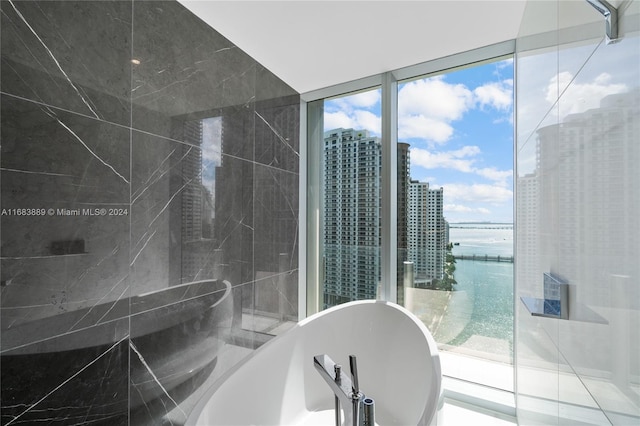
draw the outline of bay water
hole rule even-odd
[[[457,282],[451,295],[447,309],[434,334],[436,341],[449,347],[506,362],[513,362],[513,306],[514,264],[510,262],[467,260],[457,259],[454,277]],[[454,256],[459,255],[494,256],[509,257],[513,256],[513,224],[478,223],[450,224],[450,241],[455,244],[452,252]]]

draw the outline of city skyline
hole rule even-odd
[[[324,250],[323,255],[325,272],[323,290],[324,308],[350,301],[376,297],[381,270],[381,191],[382,147],[380,137],[372,136],[367,129],[337,128],[324,132],[323,165],[323,232]],[[431,189],[428,183],[409,179],[411,165],[408,143],[398,143],[398,167],[399,171],[397,213],[398,241],[398,283],[404,282],[404,262],[409,260],[415,267],[415,285],[428,286],[443,278],[447,240],[446,223],[443,216],[443,188]],[[400,287],[398,293],[398,301],[404,296]]]
[[[398,83],[398,141],[411,144],[411,179],[429,183],[434,188],[445,187],[444,216],[450,223],[469,222],[482,222],[513,223],[513,60],[508,59],[431,77]],[[366,129],[374,136],[380,136],[380,89],[368,91],[325,101],[324,131],[340,127]]]

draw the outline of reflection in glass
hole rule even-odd
[[[1,6],[1,194],[2,209],[11,209],[0,218],[1,237],[0,280],[1,423],[6,424],[181,424],[206,386],[230,369],[239,360],[270,337],[264,329],[243,333],[242,319],[297,320],[297,236],[299,164],[299,95],[177,2],[144,1],[56,2],[1,2]]]
[[[640,367],[640,340],[637,332],[640,321],[638,210],[640,203],[639,178],[640,146],[637,142],[640,131],[640,96],[639,37],[628,31],[619,43],[607,45],[601,36],[592,41],[586,32],[551,49],[533,49],[518,53],[519,88],[518,93],[518,125],[526,124],[518,135],[518,253],[517,274],[518,296],[540,298],[546,296],[544,275],[550,273],[569,283],[569,319],[561,320],[532,317],[518,299],[518,417],[524,423],[535,423],[547,418],[564,425],[588,420],[589,424],[637,424],[640,417],[639,381]],[[633,2],[621,14],[622,24],[638,23],[638,4]],[[538,18],[525,17],[529,22]]]
[[[182,282],[187,282],[214,277],[215,262],[221,260],[212,255],[216,250],[214,239],[216,171],[222,164],[222,117],[211,117],[199,120],[185,121],[184,126],[185,142],[194,146],[183,146],[184,158],[182,166],[182,172],[185,185],[182,195],[182,236],[183,240],[182,261]]]

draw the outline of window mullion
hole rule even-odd
[[[300,194],[300,202],[304,207],[304,211],[301,217],[300,224],[304,222],[306,241],[302,247],[306,247],[299,258],[301,265],[301,271],[306,272],[300,275],[306,278],[300,293],[305,295],[305,317],[320,311],[322,307],[322,301],[324,273],[323,255],[324,251],[323,244],[323,239],[321,235],[323,219],[322,164],[323,126],[324,100],[320,100],[306,103],[306,124],[302,130],[307,141],[305,152],[301,152],[306,158],[304,171],[301,167],[301,180],[304,173],[305,185]]]
[[[381,136],[382,150],[381,189],[381,275],[380,296],[382,300],[397,302],[396,280],[397,274],[397,200],[397,109],[397,81],[390,71],[383,75],[382,84],[381,107]]]

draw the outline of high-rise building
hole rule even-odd
[[[626,300],[640,300],[639,286],[622,287],[618,277],[632,277],[640,275],[637,253],[639,222],[634,212],[640,204],[638,161],[640,157],[640,145],[637,140],[640,124],[636,119],[640,108],[638,101],[640,92],[635,92],[608,95],[601,100],[598,107],[563,117],[561,124],[547,126],[537,131],[538,144],[536,168],[533,174],[518,178],[518,249],[540,263],[518,265],[519,273],[526,267],[539,269],[528,281],[519,275],[526,284],[541,286],[543,273],[550,272],[573,285],[571,297],[573,313],[577,316],[585,306],[600,306],[603,300],[609,300],[612,290],[624,292]],[[534,207],[531,218],[520,213]],[[614,279],[610,271],[627,271]],[[536,256],[536,248],[527,244],[538,243]]]
[[[182,235],[183,241],[189,241],[201,239],[202,233],[202,160],[203,128],[201,120],[184,121],[184,139],[187,144],[182,148],[185,152],[182,164],[182,173],[184,189],[182,191]]]
[[[428,183],[411,180],[409,186],[407,231],[408,235],[408,260],[414,263],[414,276],[416,286],[422,287],[430,285],[434,279],[441,280],[444,276],[444,271],[447,239],[445,221],[443,215],[443,188],[435,189],[430,189]]]
[[[375,298],[380,277],[381,221],[380,223],[381,147],[380,139],[369,135],[368,131],[340,128],[325,132],[324,139],[324,239],[325,263],[324,298],[325,307],[335,305],[353,300]]]
[[[449,245],[450,241],[450,226],[448,221],[444,220],[445,234],[445,247],[447,247]]]
[[[537,167],[533,172],[517,177],[516,207],[516,222],[518,226],[517,252],[528,254],[518,259],[517,280],[530,288],[535,288],[541,279],[540,260],[541,251],[539,230],[541,222],[540,217],[540,202],[541,198],[540,185],[540,172]],[[538,148],[536,157],[538,165],[540,158]]]
[[[407,230],[408,216],[408,197],[410,177],[410,144],[399,142],[397,145],[397,222],[397,300],[399,304],[404,304],[404,293],[403,289],[404,277],[404,262],[408,260],[408,234]]]
[[[381,273],[380,258],[381,236],[381,142],[379,138],[370,136],[369,131],[339,128],[324,133],[324,228],[324,308],[353,300],[376,298]],[[413,261],[416,284],[426,286],[434,280],[443,278],[447,239],[446,227],[443,215],[443,189],[429,189],[428,183],[411,181],[409,147],[407,143],[398,143],[397,174],[397,267],[398,301],[402,304],[405,261]]]

